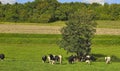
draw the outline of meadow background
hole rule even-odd
[[[96,61],[91,63],[91,65],[89,65],[83,62],[77,62],[73,64],[69,64],[67,60],[68,56],[72,54],[73,53],[67,53],[64,49],[60,49],[58,45],[57,44],[58,40],[62,39],[60,34],[46,34],[24,33],[5,33],[1,32],[0,35],[0,53],[4,53],[6,57],[4,61],[0,61],[0,71],[114,71],[119,71],[120,61],[120,52],[119,54],[120,48],[120,34],[115,35],[113,34],[110,35],[106,34],[96,35],[93,37],[92,44],[91,48],[92,48],[91,54],[96,55],[94,56],[98,59]],[[42,63],[41,57],[44,55],[47,55],[51,53],[54,54],[61,54],[63,57],[63,63],[61,64],[57,64],[53,65],[46,63]],[[98,28],[117,29],[119,30],[120,28],[119,21],[97,21],[98,23],[97,29]],[[112,63],[110,64],[105,64],[104,57],[107,56],[111,56],[112,58]],[[25,24],[24,23],[18,24],[20,23],[7,23],[3,22],[2,25],[5,24],[5,25],[9,24],[14,25],[23,25]],[[57,25],[57,24],[53,23],[50,24],[52,25],[44,25],[45,26],[52,26],[56,27]],[[28,26],[32,26],[35,25],[40,26],[44,24],[34,24],[32,23]],[[59,27],[60,26],[64,26],[64,21],[63,24],[58,24]],[[24,25],[27,25],[28,25],[27,23]],[[8,27],[10,28],[9,25]],[[103,31],[102,29],[101,31]]]

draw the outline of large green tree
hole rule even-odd
[[[95,15],[91,12],[93,11],[87,10],[82,11],[84,10],[80,11],[78,11],[70,15],[67,24],[66,22],[66,26],[61,29],[62,37],[62,39],[61,39],[59,44],[61,48],[65,48],[64,49],[68,51],[66,52],[71,52],[76,53],[79,57],[81,53],[82,55],[86,54],[89,54],[91,49],[91,40],[96,30],[96,24],[94,20]]]

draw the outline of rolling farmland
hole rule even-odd
[[[56,25],[43,25],[29,24],[31,25],[25,24],[0,24],[0,53],[4,53],[5,55],[5,59],[4,61],[0,61],[0,71],[111,71],[116,70],[114,71],[119,71],[120,61],[120,52],[119,54],[120,48],[120,32],[119,25],[118,28],[114,28],[118,26],[114,25],[116,24],[113,25],[114,22],[112,24],[108,26],[106,25],[108,24],[103,24],[103,23],[99,25],[98,23],[98,25],[96,34],[93,38],[92,43],[92,47],[91,45],[92,50],[91,52],[97,59],[96,61],[91,63],[91,65],[89,65],[83,62],[77,62],[73,64],[69,64],[67,60],[68,56],[72,54],[70,53],[67,54],[67,53],[64,49],[60,49],[58,45],[57,46],[57,41],[61,38],[60,31],[63,25],[60,26]],[[42,63],[41,58],[43,55],[47,55],[51,53],[54,54],[61,54],[63,57],[63,62],[61,65],[59,64],[52,65],[48,63]],[[107,65],[106,63],[105,65],[104,58],[106,56],[112,56],[112,63]],[[101,23],[101,21],[99,22]],[[118,21],[117,24],[118,25]]]

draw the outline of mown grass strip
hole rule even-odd
[[[14,43],[18,44],[16,43],[21,44],[19,43],[24,44],[28,43],[26,44],[31,43],[37,44],[40,43],[44,43],[49,44],[47,43],[52,44],[50,43],[56,44],[57,40],[58,42],[60,38],[61,40],[61,35],[59,34],[6,34],[2,33],[1,35],[0,33],[0,43]],[[119,35],[95,35],[95,36],[92,41],[93,45],[120,45],[120,39],[119,41],[120,37]]]
[[[120,29],[120,21],[119,20],[117,21],[104,20],[100,20],[96,21],[98,25],[97,24],[97,28],[109,28],[116,29]]]
[[[97,24],[97,28],[109,28],[116,29],[120,29],[120,21],[119,20],[115,21],[105,20],[96,20]],[[21,23],[7,22],[0,22],[0,24],[12,24],[16,25],[14,24],[19,25],[17,24],[22,25],[33,25],[46,26],[62,26],[60,27],[65,26],[66,21],[56,21],[58,22],[46,23]]]

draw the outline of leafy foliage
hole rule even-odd
[[[61,31],[62,35],[62,38],[59,44],[60,44],[60,48],[61,47],[68,51],[69,52],[74,52],[78,55],[79,54],[88,54],[90,52],[91,48],[90,49],[91,43],[91,41],[93,34],[94,36],[96,24],[93,20],[94,18],[94,14],[93,16],[92,11],[85,10],[83,11],[78,11],[70,15],[69,18],[68,22],[67,22],[65,27],[63,27]]]
[[[82,3],[78,2],[64,3],[60,3],[56,0],[36,0],[32,2],[28,2],[24,4],[17,3],[13,4],[1,4],[0,2],[0,21],[3,22],[5,21],[10,22],[32,22],[36,23],[43,22],[47,23],[50,22],[59,21],[57,20],[67,21],[70,14],[74,13],[75,11],[84,9],[93,10],[96,15],[96,18],[93,19],[102,20],[120,20],[120,12],[119,14],[120,8],[120,4],[110,4],[110,5],[106,3],[105,4],[104,6],[96,3],[90,4]]]

